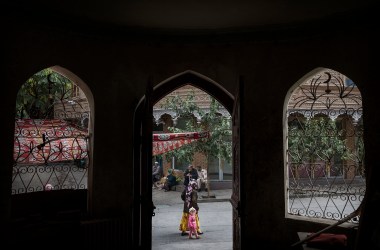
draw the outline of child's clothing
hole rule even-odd
[[[197,226],[196,213],[194,208],[194,212],[190,213],[188,219],[189,238],[192,238],[192,234],[193,235],[198,239],[199,237],[197,231]]]
[[[195,214],[191,214],[189,215],[188,226],[189,230],[196,230],[197,227],[196,222],[196,218]]]

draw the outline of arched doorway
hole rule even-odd
[[[154,104],[174,90],[178,88],[189,84],[208,93],[220,103],[232,114],[234,126],[233,145],[234,156],[233,163],[233,193],[231,201],[233,207],[234,235],[234,248],[238,248],[235,244],[240,244],[240,236],[239,209],[241,208],[240,199],[240,166],[239,157],[235,157],[239,150],[239,141],[236,135],[238,123],[238,112],[232,112],[239,106],[236,102],[234,97],[218,84],[212,80],[195,72],[189,70],[175,76],[152,87],[153,83],[149,80],[145,97],[141,100],[136,109],[134,123],[134,181],[134,198],[137,199],[134,205],[133,225],[134,245],[137,248],[150,249],[152,240],[152,213],[154,213],[154,206],[152,202],[152,185],[151,174],[152,169],[151,165],[152,153],[152,124],[153,116],[152,112]]]

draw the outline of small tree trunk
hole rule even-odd
[[[207,197],[210,198],[210,185],[209,170],[207,166],[207,179],[206,177],[207,181],[206,183],[207,193]],[[209,162],[209,156],[207,156],[207,165]]]

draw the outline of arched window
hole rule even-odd
[[[292,90],[287,104],[286,117],[286,151],[285,158],[287,178],[286,182],[287,200],[287,216],[300,216],[334,220],[340,220],[353,212],[358,208],[364,197],[365,189],[364,162],[363,129],[361,122],[362,110],[362,101],[360,91],[353,81],[338,72],[328,69],[321,69]],[[359,218],[355,217],[349,222],[358,223]]]
[[[23,84],[17,95],[14,140],[14,158],[12,182],[12,194],[26,193],[51,189],[57,190],[62,189],[87,189],[87,177],[89,158],[89,124],[90,112],[89,103],[84,93],[76,83],[51,68],[47,68],[36,73]]]

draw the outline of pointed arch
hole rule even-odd
[[[216,82],[205,76],[191,70],[186,70],[159,83],[151,90],[150,85],[148,80],[146,95],[140,99],[136,107],[134,117],[134,167],[133,180],[134,178],[133,196],[137,199],[133,208],[134,220],[132,225],[134,234],[142,237],[132,243],[136,247],[146,245],[151,243],[151,217],[154,212],[154,207],[152,201],[152,193],[151,166],[148,160],[143,156],[151,156],[152,149],[152,145],[144,141],[147,134],[151,134],[152,132],[147,123],[152,124],[154,118],[152,109],[155,104],[164,97],[173,91],[183,86],[188,85],[198,88],[202,90],[213,97],[232,114],[235,98],[229,92]]]
[[[91,212],[90,200],[91,196],[93,134],[94,100],[90,89],[78,76],[66,69],[59,66],[45,68],[35,73],[25,82],[20,87],[17,94],[14,139],[12,183],[10,205],[10,212],[12,220],[19,222],[13,225],[21,237],[16,237],[19,245],[27,246],[43,233],[48,239],[48,243],[59,242],[60,233],[50,229],[61,228],[62,214],[66,214],[63,219],[69,221],[78,221]],[[70,224],[65,230],[79,230],[79,223]],[[61,243],[61,247],[67,247],[66,243]],[[29,229],[33,224],[33,230]]]
[[[52,186],[56,189],[87,189],[92,165],[92,146],[94,103],[93,96],[88,86],[75,74],[60,66],[52,66],[39,71],[23,84],[19,91],[17,106],[21,110],[17,110],[16,121],[14,155],[15,160],[12,190],[12,194],[40,191]],[[73,165],[83,169],[81,175],[79,170],[73,175]],[[33,90],[37,94],[28,96],[29,90]],[[25,183],[25,178],[29,180]],[[45,167],[40,166],[42,163]],[[27,173],[35,173],[34,175]]]
[[[286,217],[304,218],[309,217],[328,220],[340,220],[358,210],[365,193],[365,177],[363,173],[364,151],[362,140],[363,133],[361,124],[362,108],[361,94],[358,87],[351,79],[339,72],[326,68],[319,67],[309,72],[290,88],[285,99],[283,116],[284,140],[284,155],[285,197]],[[360,217],[355,217],[349,221],[356,224]],[[340,201],[333,197],[341,197]],[[314,208],[311,204],[318,204]]]
[[[156,85],[153,89],[152,101],[153,105],[159,106],[160,102],[168,96],[175,95],[185,96],[185,90],[196,89],[195,92],[202,96],[204,95],[215,99],[223,108],[218,111],[222,112],[221,116],[231,120],[231,114],[233,109],[234,97],[219,84],[215,81],[203,75],[191,70],[186,70],[163,81]],[[229,172],[233,166],[217,157],[211,157],[208,162],[210,169],[207,170],[213,169],[214,175],[210,174],[209,177],[216,178],[220,183],[227,182],[222,185],[230,185],[227,180],[231,180],[226,178],[231,178],[225,176],[233,174]],[[180,126],[180,121],[184,121],[184,118],[178,117],[175,112],[171,112],[173,118],[172,121],[175,127]],[[181,170],[185,170],[187,166],[185,160],[181,163],[173,159],[172,166],[176,165]],[[201,123],[201,116],[195,111],[192,116],[194,120],[199,124]],[[206,113],[210,112],[209,108],[204,107],[200,108]],[[159,109],[158,113],[162,113],[164,111]],[[201,163],[207,160],[205,160],[200,160]],[[226,172],[222,173],[225,167]],[[157,112],[155,108],[153,113]]]
[[[93,119],[95,112],[95,107],[94,98],[91,90],[87,84],[78,76],[72,72],[65,68],[57,65],[55,66],[49,67],[54,71],[64,76],[69,79],[81,89],[84,93],[89,103],[90,111],[92,115],[90,120],[90,124],[93,124]],[[93,126],[91,126],[91,132],[93,132]]]
[[[232,113],[234,97],[223,87],[219,84],[213,80],[201,74],[191,70],[187,70],[163,81],[156,85],[153,89],[154,93],[152,101],[154,105],[155,103],[175,89],[179,88],[188,84],[200,89],[204,91],[213,97],[227,109],[229,113]]]

